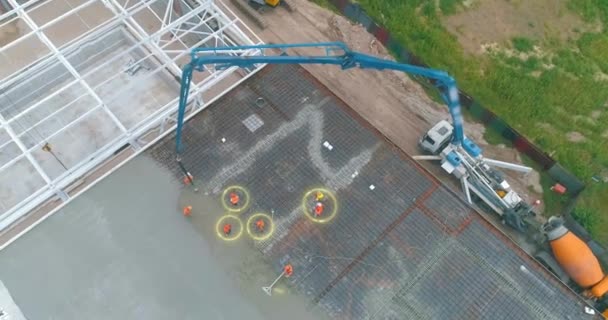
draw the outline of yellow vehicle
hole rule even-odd
[[[271,7],[275,7],[279,5],[281,2],[281,0],[250,0],[250,2],[252,2],[256,3],[260,5],[266,5]]]
[[[251,19],[256,25],[262,29],[266,29],[267,25],[263,15],[266,10],[273,9],[279,6],[284,7],[288,12],[292,12],[295,10],[284,0],[230,0],[231,3],[240,10]]]

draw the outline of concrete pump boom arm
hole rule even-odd
[[[452,144],[460,146],[464,139],[464,134],[462,117],[458,91],[455,79],[443,71],[399,63],[352,51],[342,42],[330,42],[328,43],[274,44],[208,48],[196,48],[191,51],[191,61],[183,67],[181,83],[176,135],[176,151],[178,158],[182,151],[182,133],[184,118],[193,71],[203,71],[207,65],[214,65],[216,69],[223,69],[233,67],[247,68],[259,64],[323,64],[338,65],[344,70],[356,67],[364,69],[389,70],[396,70],[412,75],[421,76],[435,81],[448,107],[451,116],[454,129]],[[325,55],[299,56],[292,56],[286,55],[286,50],[290,48],[297,49],[312,48],[325,49]],[[265,50],[279,50],[280,54],[276,55],[267,55]],[[263,55],[245,55],[249,52],[259,52]]]

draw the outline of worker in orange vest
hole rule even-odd
[[[318,201],[315,205],[314,210],[315,217],[320,217],[322,214],[324,210],[324,206],[323,203],[319,202]]]
[[[227,224],[229,223],[225,224],[224,223],[223,230],[223,231],[226,236],[230,235],[232,228],[231,224]]]
[[[264,232],[265,224],[265,223],[263,219],[258,219],[256,222],[256,227],[259,233],[260,232]]]
[[[234,192],[231,192],[229,196],[231,204],[234,206],[237,206],[240,200],[238,194]]]
[[[187,217],[190,216],[191,216],[192,208],[192,206],[185,206],[183,209],[183,215]]]
[[[183,182],[185,185],[189,185],[191,181],[192,179],[193,181],[193,176],[189,173],[186,174],[188,175],[184,175]]]
[[[284,273],[286,277],[290,277],[293,273],[293,268],[291,264],[287,264],[284,268]]]

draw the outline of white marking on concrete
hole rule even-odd
[[[322,139],[323,120],[322,113],[313,109],[311,105],[307,105],[298,113],[293,121],[281,125],[276,131],[257,143],[230,166],[225,167],[213,177],[209,180],[208,185],[216,188],[222,185],[225,181],[246,171],[255,163],[257,156],[269,151],[276,143],[285,139],[291,134],[306,125],[309,126],[312,137],[308,147],[309,152],[313,158],[313,162],[321,172],[321,176],[331,176],[331,171],[329,167],[322,158],[319,146]],[[319,107],[327,103],[330,98],[325,98],[319,103]]]

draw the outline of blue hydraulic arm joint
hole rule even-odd
[[[356,67],[363,69],[390,70],[401,71],[411,75],[421,76],[435,81],[443,98],[446,102],[451,115],[454,128],[452,144],[460,146],[464,139],[463,123],[456,80],[443,71],[399,63],[352,51],[342,42],[330,42],[327,43],[277,44],[207,48],[196,48],[191,51],[191,61],[183,67],[181,83],[176,135],[176,146],[177,160],[180,161],[180,157],[183,150],[182,135],[185,114],[193,71],[204,71],[205,65],[215,65],[215,69],[224,69],[232,67],[248,68],[258,64],[324,64],[337,65],[344,70]],[[286,55],[286,50],[290,48],[300,49],[307,48],[320,48],[325,50],[325,55],[309,56],[292,56]],[[252,52],[261,53],[261,55],[244,55],[243,52]]]

